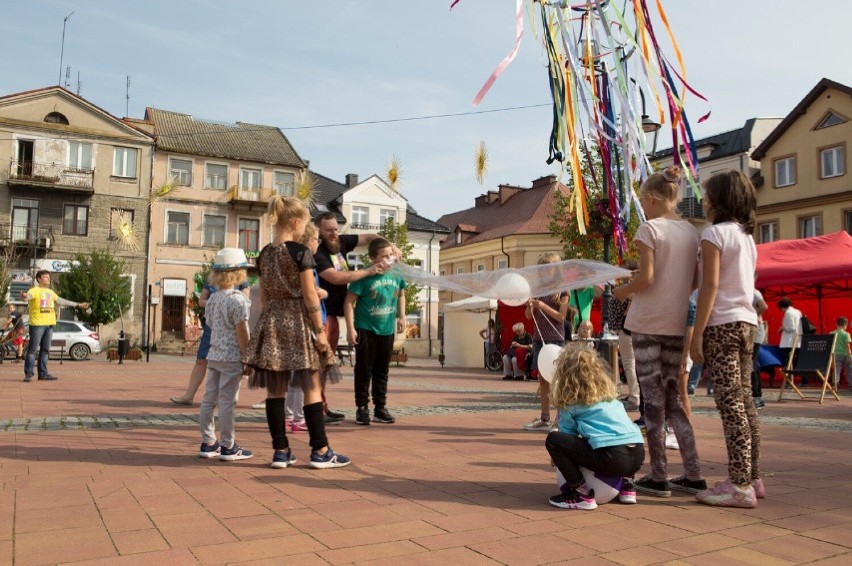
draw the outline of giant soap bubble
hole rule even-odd
[[[530,284],[523,275],[514,272],[510,272],[502,275],[494,286],[493,292],[497,299],[510,306],[520,306],[527,302],[531,296],[531,291]]]
[[[561,346],[554,344],[545,344],[540,350],[537,361],[537,367],[540,374],[544,380],[550,383],[555,375],[556,363],[563,350]]]

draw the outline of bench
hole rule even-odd
[[[355,348],[347,343],[339,343],[337,347],[336,353],[339,359],[339,365],[342,366],[344,365],[344,359],[348,360],[350,366],[354,366],[353,359]]]
[[[65,354],[65,350],[67,345],[66,340],[51,340],[51,349],[60,348],[60,366],[63,362],[63,358]]]
[[[402,363],[406,363],[408,358],[404,348],[401,344],[394,343],[391,356],[391,362],[394,362],[396,366],[400,366]]]

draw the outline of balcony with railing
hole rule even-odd
[[[8,183],[10,187],[16,186],[34,188],[60,189],[72,192],[94,193],[94,170],[72,168],[60,163],[49,163],[27,160],[20,160],[12,159],[10,165],[10,172]]]
[[[245,206],[249,208],[259,205],[265,208],[274,192],[272,189],[266,188],[256,189],[244,188],[234,185],[229,190],[227,196],[227,202],[232,205],[236,205]]]
[[[18,224],[0,224],[0,246],[6,247],[11,245],[20,248],[28,248],[45,251],[51,249],[55,241],[53,227],[36,227],[28,225]]]

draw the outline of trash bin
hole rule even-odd
[[[118,354],[120,358],[124,358],[128,355],[130,348],[130,343],[129,339],[125,338],[118,338]]]

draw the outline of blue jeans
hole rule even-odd
[[[688,380],[688,393],[690,394],[694,393],[695,389],[700,381],[702,375],[703,369],[703,365],[697,364],[693,362],[693,364],[690,370]],[[712,386],[708,379],[707,387],[708,389],[708,395]]]
[[[47,365],[52,338],[53,326],[31,326],[29,328],[29,337],[30,339],[25,361],[25,377],[32,378],[36,357],[36,353],[39,352],[38,365],[38,377],[44,377],[48,375]]]

